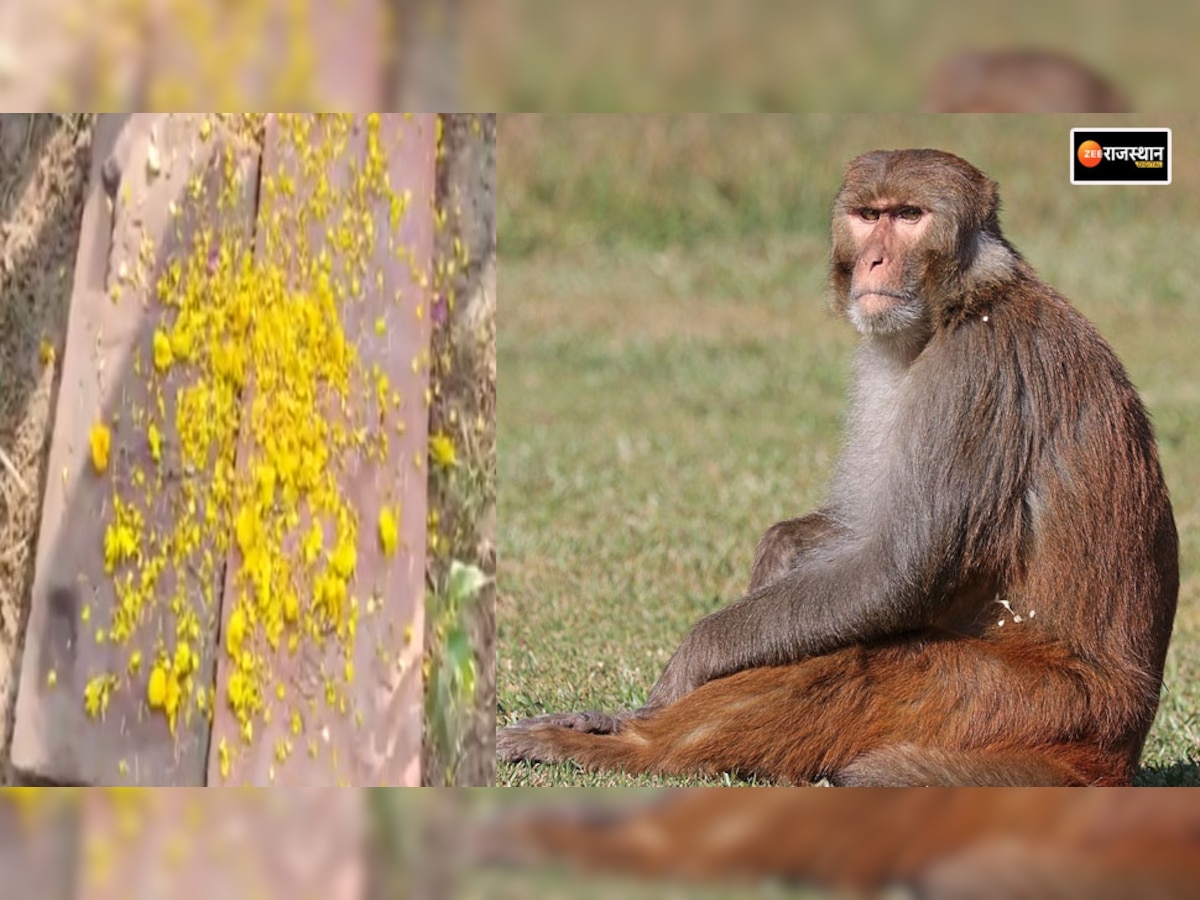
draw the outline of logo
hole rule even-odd
[[[1077,158],[1082,165],[1088,168],[1092,168],[1098,165],[1103,157],[1103,150],[1099,143],[1093,140],[1087,140],[1080,144],[1077,154]]]
[[[1121,128],[1077,128],[1071,130],[1071,183],[1108,185],[1171,184],[1171,130],[1167,128],[1135,129]]]

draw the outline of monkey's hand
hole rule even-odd
[[[591,734],[615,734],[633,714],[628,712],[613,714],[594,711],[552,714],[527,718],[500,730],[496,736],[497,758],[507,762],[529,761],[536,762],[557,762],[559,757],[551,752],[554,746],[553,741],[547,739],[552,731],[558,727]]]

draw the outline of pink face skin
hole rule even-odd
[[[929,212],[913,204],[901,204],[886,198],[882,198],[852,211],[848,217],[849,228],[856,244],[861,248],[854,270],[851,295],[851,315],[857,328],[864,333],[894,332],[915,321],[918,301],[905,286],[904,260],[928,227]]]

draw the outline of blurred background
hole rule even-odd
[[[935,147],[964,156],[1000,182],[1003,230],[1041,275],[1094,321],[1122,358],[1152,415],[1180,534],[1182,588],[1159,714],[1146,746],[1139,784],[1200,784],[1200,360],[1199,259],[1192,248],[1200,218],[1200,170],[1193,151],[1200,137],[1200,116],[1169,116],[692,116],[502,116],[498,230],[506,311],[497,349],[504,376],[499,465],[498,725],[545,712],[636,708],[693,622],[742,595],[758,538],[772,523],[814,509],[822,499],[839,446],[855,333],[827,310],[829,207],[848,159],[873,148]],[[1171,186],[1071,186],[1071,126],[1170,126],[1176,157]],[[539,786],[679,783],[553,766],[499,765],[498,784]]]
[[[1017,2],[964,5],[934,0],[853,0],[837,4],[782,0],[670,2],[649,5],[625,0],[598,6],[549,0],[510,0],[472,7],[491,24],[486,37],[464,60],[467,85],[486,102],[506,110],[583,111],[599,110],[874,111],[916,109],[924,103],[936,69],[963,52],[1032,49],[1064,52],[1130,90],[1135,109],[1191,109],[1181,68],[1191,58],[1189,42],[1178,31],[1197,14],[1180,1],[1151,9],[1117,2]],[[1035,112],[1033,96],[1026,96],[1019,108]]]
[[[163,110],[205,105],[228,109],[315,108],[551,110],[894,111],[920,108],[988,111],[1195,110],[1192,38],[1200,21],[1200,8],[1180,0],[1154,4],[1031,0],[965,5],[939,0],[852,0],[836,4],[783,0],[672,0],[654,5],[622,0],[601,5],[554,0],[77,0],[8,0],[0,6],[0,107],[67,111],[85,108]],[[1011,53],[1029,50],[1070,59],[1068,67],[1025,59],[1013,70]],[[980,63],[998,52],[1011,57],[999,70]],[[998,92],[978,86],[981,74],[1006,86]]]
[[[1033,790],[823,791],[470,790],[412,791],[397,790],[175,791],[0,789],[0,873],[6,898],[17,900],[82,900],[241,897],[269,900],[304,897],[338,900],[593,898],[907,897],[952,900],[963,898],[1191,898],[1200,873],[1199,808],[1186,792]]]

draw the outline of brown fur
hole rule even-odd
[[[835,306],[863,333],[847,443],[827,504],[819,513],[775,525],[760,542],[747,596],[699,622],[676,652],[642,710],[622,715],[570,714],[526,720],[498,734],[498,753],[508,760],[576,761],[588,767],[659,773],[731,772],[803,782],[825,777],[842,784],[1128,784],[1157,707],[1178,592],[1178,550],[1174,522],[1148,418],[1119,361],[1091,324],[1033,272],[999,230],[997,185],[970,164],[947,153],[922,150],[869,153],[851,162],[834,207],[832,274]]]
[[[1187,792],[1132,789],[1083,792],[1060,790],[984,790],[866,791],[718,791],[693,789],[668,792],[652,801],[596,808],[583,799],[541,810],[508,811],[489,823],[473,841],[477,860],[489,863],[566,864],[587,872],[712,881],[780,879],[874,896],[887,887],[902,886],[921,898],[1155,898],[1192,898],[1200,881],[1200,807]]]

